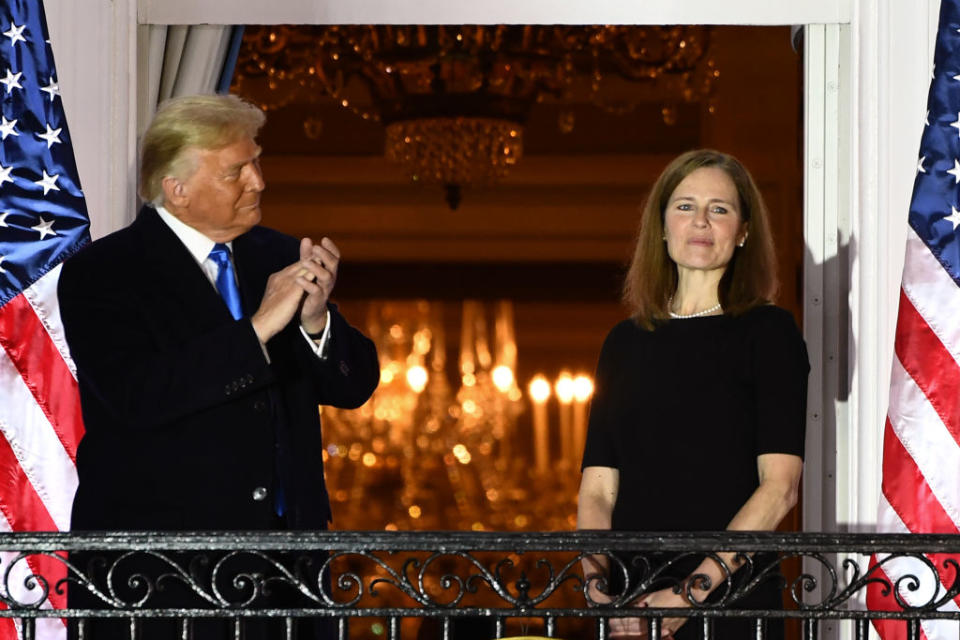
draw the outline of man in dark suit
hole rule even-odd
[[[353,409],[368,400],[380,377],[375,345],[345,321],[329,301],[341,255],[332,241],[297,240],[258,225],[263,182],[255,138],[265,119],[260,109],[233,96],[198,96],[175,99],[162,106],[144,137],[141,170],[141,194],[148,203],[130,226],[96,241],[65,263],[59,281],[59,298],[66,337],[76,365],[86,432],[76,455],[79,483],[71,517],[73,530],[211,530],[324,529],[331,517],[324,481],[318,403]]]

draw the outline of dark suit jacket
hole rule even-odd
[[[277,477],[283,478],[288,527],[302,529],[324,529],[331,514],[324,484],[318,403],[353,409],[367,400],[378,383],[379,368],[374,345],[330,306],[331,339],[323,359],[317,357],[300,333],[297,318],[268,343],[269,365],[248,319],[236,321],[188,251],[153,209],[144,208],[130,226],[92,243],[65,263],[59,281],[60,308],[68,344],[76,364],[86,433],[77,450],[79,485],[73,508],[74,530],[255,530],[275,527],[274,495]],[[246,317],[259,306],[268,276],[300,258],[296,239],[258,226],[233,241],[234,256]]]

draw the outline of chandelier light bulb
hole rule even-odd
[[[415,365],[406,370],[406,380],[408,385],[414,392],[419,393],[423,391],[426,385],[428,378],[428,374],[425,368],[420,365]]]
[[[572,376],[569,372],[562,372],[559,376],[556,382],[555,389],[558,399],[563,404],[569,404],[573,401],[575,392],[574,385],[574,380]]]
[[[593,382],[589,376],[582,374],[573,379],[574,398],[579,402],[584,402],[592,396],[594,389]]]
[[[551,386],[547,379],[541,374],[539,374],[531,380],[529,387],[530,396],[533,402],[537,404],[543,404],[548,400],[551,394]]]
[[[492,380],[497,389],[502,393],[507,393],[511,388],[514,382],[514,375],[512,370],[507,365],[499,365],[493,369],[491,373]]]

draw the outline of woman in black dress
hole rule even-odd
[[[657,180],[645,206],[636,251],[626,280],[624,298],[633,316],[612,329],[600,354],[579,494],[578,528],[647,531],[773,530],[796,503],[802,466],[808,362],[805,344],[790,313],[771,304],[776,288],[775,260],[765,207],[751,176],[735,158],[718,152],[700,149],[676,158]],[[721,595],[724,575],[716,561],[700,557],[678,562],[666,575],[689,587],[697,602]],[[656,607],[690,607],[685,588],[679,595],[669,586],[645,594],[634,605]],[[736,604],[744,608],[779,608],[780,585],[770,582]],[[752,620],[716,620],[715,638],[751,637]],[[661,633],[678,639],[699,637],[698,625],[684,625],[686,618],[664,619]],[[647,630],[643,618],[611,619],[612,635],[644,636]],[[604,558],[584,561],[586,577],[602,575],[606,568]],[[590,581],[589,598],[598,602],[611,600]],[[689,578],[700,573],[711,577],[712,590]],[[782,624],[770,624],[767,637],[782,637]],[[732,553],[721,556],[730,568],[735,566]],[[656,567],[666,559],[650,558]]]

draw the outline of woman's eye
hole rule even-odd
[[[714,213],[721,214],[725,214],[729,211],[726,208],[718,206],[716,206],[712,208],[712,212]]]

